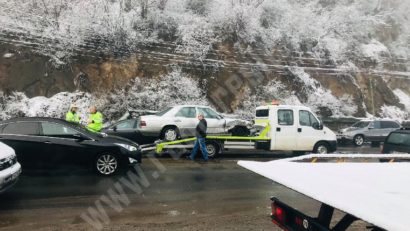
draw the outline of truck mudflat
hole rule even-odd
[[[312,155],[267,162],[239,161],[238,164],[246,168],[307,196],[381,228],[388,230],[409,230],[410,224],[410,173],[410,163],[404,160],[410,160],[410,155],[377,155]],[[365,162],[357,160],[365,160]]]

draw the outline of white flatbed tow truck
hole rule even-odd
[[[239,165],[322,203],[318,216],[314,218],[306,215],[282,202],[278,198],[272,197],[272,221],[284,230],[345,230],[357,220],[362,220],[372,225],[368,230],[386,230],[403,231],[410,230],[410,154],[381,154],[361,155],[329,154],[325,155],[313,154],[304,156],[267,162],[245,161],[238,161]],[[330,228],[335,208],[347,214],[337,224]]]
[[[307,107],[298,105],[281,105],[276,103],[271,105],[265,105],[257,107],[255,111],[254,126],[257,131],[254,135],[247,136],[214,135],[208,134],[206,138],[206,147],[210,158],[214,157],[226,150],[244,149],[253,150],[280,151],[293,152],[299,154],[303,154],[307,152],[320,153],[322,154],[334,152],[337,148],[337,141],[336,134],[322,124],[322,123],[311,109]],[[158,155],[164,151],[162,150],[192,148],[196,138],[192,137],[179,140],[167,142],[161,142],[145,145],[141,145],[142,152],[148,152],[154,149]]]

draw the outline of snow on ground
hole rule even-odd
[[[93,42],[102,42],[108,52],[112,52],[119,48],[129,51],[144,43],[161,44],[173,50],[180,51],[192,57],[203,57],[213,50],[211,46],[229,41],[247,46],[257,45],[259,50],[266,51],[276,49],[278,45],[297,52],[310,52],[319,58],[326,58],[343,63],[362,55],[375,59],[383,52],[400,55],[409,53],[408,38],[410,31],[408,13],[410,6],[409,1],[374,1],[368,0],[351,3],[351,1],[294,1],[282,0],[260,1],[236,1],[216,0],[210,1],[180,0],[108,1],[88,0],[80,1],[63,1],[45,0],[40,4],[35,1],[0,0],[0,37],[7,42],[23,44],[51,57],[55,56],[56,50],[64,52],[67,57],[80,50],[83,45],[89,50],[102,50]],[[8,32],[25,35],[16,37],[7,37]],[[393,39],[386,39],[385,34],[393,34]]]
[[[401,103],[405,106],[406,110],[410,112],[410,96],[401,90],[399,89],[392,90],[394,91],[392,92],[396,95],[400,102]]]
[[[311,76],[302,69],[304,68],[294,67],[295,68],[290,68],[290,70],[294,76],[298,78],[304,84],[304,88],[305,92],[308,96],[308,98],[304,104],[310,107],[316,112],[321,107],[326,107],[330,109],[334,117],[340,117],[352,115],[357,111],[357,106],[353,102],[349,95],[344,95],[340,98],[336,98],[329,90],[324,88],[318,81],[310,77]]]
[[[369,44],[365,44],[361,46],[362,52],[365,57],[372,58],[376,60],[379,60],[381,55],[384,54],[389,54],[389,51],[387,47],[378,41],[373,39],[374,40],[371,40]]]
[[[395,119],[399,121],[407,120],[408,119],[410,115],[408,111],[404,111],[398,107],[396,106],[389,106],[385,105],[381,107],[381,111],[380,116],[383,118],[390,118]]]
[[[197,81],[182,73],[178,70],[175,70],[166,75],[163,75],[160,79],[136,78],[132,84],[129,91],[122,90],[106,95],[101,96],[83,92],[62,92],[50,97],[37,97],[29,98],[19,91],[7,96],[0,92],[0,120],[7,119],[18,116],[26,116],[31,117],[36,116],[47,117],[64,118],[66,112],[69,110],[70,104],[74,103],[78,105],[81,117],[85,120],[88,113],[88,108],[93,105],[97,106],[104,114],[107,122],[118,119],[126,113],[128,109],[155,110],[162,110],[169,106],[180,104],[197,104],[208,105],[205,95],[200,87]]]

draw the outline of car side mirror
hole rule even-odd
[[[115,126],[111,129],[115,132],[117,131],[117,126]]]
[[[316,122],[312,124],[312,127],[317,130],[323,130],[323,124],[321,123]]]

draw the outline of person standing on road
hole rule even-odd
[[[198,150],[200,147],[203,157],[204,161],[208,161],[208,153],[206,149],[206,145],[205,143],[207,127],[207,122],[205,119],[203,114],[199,114],[198,117],[199,122],[197,126],[196,127],[196,139],[195,144],[190,156],[189,155],[189,159],[194,160]]]
[[[70,109],[66,114],[66,118],[65,116],[66,121],[73,123],[79,124],[80,123],[80,119],[81,119],[77,113],[77,110],[78,108],[76,104],[71,104]]]
[[[90,114],[88,121],[87,121],[88,123],[87,127],[90,131],[95,132],[100,132],[103,126],[103,117],[102,113],[98,112],[96,107],[95,106],[91,106],[89,110]]]

